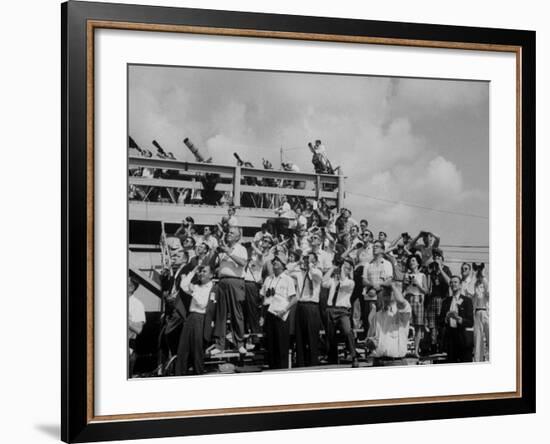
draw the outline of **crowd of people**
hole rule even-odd
[[[162,248],[166,266],[161,273],[163,312],[160,352],[164,362],[175,357],[177,375],[205,373],[205,357],[215,357],[231,350],[244,356],[256,349],[265,350],[267,367],[277,369],[340,363],[338,343],[345,344],[346,361],[356,368],[365,357],[371,357],[374,365],[401,365],[411,360],[404,358],[440,355],[451,363],[487,360],[489,355],[489,290],[484,263],[463,263],[457,276],[447,266],[438,235],[426,230],[414,236],[403,233],[391,240],[384,231],[373,234],[366,219],[356,220],[349,209],[331,207],[327,201],[288,201],[283,197],[276,210],[277,217],[267,220],[249,242],[244,242],[235,209],[229,206],[227,215],[216,225],[197,228],[192,217],[187,217],[177,231],[163,237]],[[138,282],[130,276],[130,342],[136,339],[145,321],[139,301],[134,295]],[[133,347],[130,343],[130,368],[133,360]]]

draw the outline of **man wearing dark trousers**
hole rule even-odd
[[[184,375],[188,373],[190,365],[192,365],[194,374],[199,375],[204,373],[204,325],[206,309],[210,299],[215,297],[212,293],[213,286],[212,279],[212,272],[209,265],[203,266],[199,265],[190,273],[181,280],[180,286],[183,291],[191,296],[189,311],[183,327],[179,342],[176,365],[175,371],[176,375]],[[194,279],[197,274],[198,284],[191,283]]]
[[[439,324],[444,330],[444,346],[447,353],[447,362],[453,363],[462,362],[471,362],[473,358],[473,305],[471,299],[462,295],[461,282],[459,276],[452,276],[450,282],[451,296],[447,297],[442,303],[442,307],[439,318]]]
[[[216,322],[214,332],[216,345],[209,354],[215,355],[225,351],[226,322],[229,318],[235,343],[239,353],[245,354],[244,341],[244,320],[242,308],[242,303],[245,299],[244,269],[248,260],[247,250],[239,243],[241,236],[239,227],[230,227],[225,237],[220,243],[219,265],[218,272],[219,277],[218,290],[218,300],[216,306]]]
[[[334,364],[338,363],[338,346],[336,334],[338,328],[345,338],[348,351],[352,360],[352,367],[358,367],[358,361],[356,355],[354,335],[351,326],[351,305],[350,300],[355,284],[353,277],[353,261],[347,258],[340,267],[333,267],[327,272],[323,278],[322,286],[329,289],[325,323],[329,363]]]
[[[319,334],[321,323],[319,304],[320,291],[323,274],[319,266],[317,255],[314,253],[309,253],[304,259],[301,271],[297,271],[292,275],[298,283],[298,303],[296,311],[296,364],[298,367],[305,366],[315,366],[319,364]]]

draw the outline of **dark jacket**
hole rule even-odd
[[[463,319],[462,324],[457,323],[458,339],[458,346],[462,348],[468,348],[473,347],[473,325],[474,321],[473,304],[470,298],[463,295],[461,295],[458,302],[458,315]],[[439,317],[439,326],[446,329],[451,329],[446,321],[446,316],[450,309],[452,300],[452,296],[443,299],[441,311]]]

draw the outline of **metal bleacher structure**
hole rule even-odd
[[[150,331],[141,337],[148,337],[149,344],[144,348],[154,349],[162,304],[159,276],[162,267],[159,241],[163,226],[168,234],[175,232],[185,217],[192,216],[197,227],[211,226],[220,222],[227,213],[228,206],[233,205],[243,233],[243,244],[249,242],[264,222],[277,216],[275,209],[279,206],[281,196],[302,201],[323,199],[330,205],[339,209],[343,207],[345,195],[345,176],[340,168],[337,175],[310,173],[253,168],[240,165],[223,165],[204,160],[185,139],[185,143],[199,161],[193,162],[177,160],[172,156],[144,156],[142,150],[130,152],[128,163],[129,176],[128,181],[129,193],[128,208],[129,230],[129,272],[140,281],[140,298],[144,303],[152,322],[147,322],[145,328]],[[263,350],[258,347],[245,356],[230,352],[206,359],[207,370],[235,363],[243,368],[262,368]],[[438,363],[438,358],[426,360],[413,359],[412,364]],[[346,362],[344,343],[339,344],[339,356]],[[362,366],[372,364],[367,359],[363,359]],[[150,352],[149,361],[155,360],[154,353]],[[359,348],[359,352],[366,358],[365,351]]]
[[[341,208],[344,198],[344,177],[341,171],[336,175],[321,174],[261,169],[201,162],[192,162],[130,155],[128,163],[129,171],[128,186],[137,191],[128,201],[129,235],[129,265],[131,272],[137,276],[149,291],[158,294],[158,287],[155,283],[154,274],[160,266],[160,252],[159,241],[163,224],[167,233],[175,232],[185,217],[192,216],[197,227],[218,224],[226,214],[229,202],[236,208],[236,216],[243,231],[243,242],[250,241],[257,230],[270,218],[277,217],[275,213],[280,197],[310,199],[316,200],[323,198]],[[205,188],[205,178],[215,178],[214,190],[221,196],[216,204],[205,203],[201,195]],[[183,202],[177,198],[186,192],[192,197]],[[142,174],[144,170],[149,171],[147,175]]]
[[[148,327],[158,323],[161,307],[161,292],[158,278],[161,267],[161,261],[159,241],[163,225],[167,233],[175,232],[185,217],[192,216],[197,227],[217,225],[227,213],[227,209],[230,204],[235,207],[239,225],[243,231],[243,243],[249,242],[255,233],[270,218],[277,217],[275,210],[279,205],[282,196],[292,199],[309,199],[317,201],[322,198],[331,205],[339,208],[343,207],[345,177],[340,169],[335,175],[251,168],[238,165],[225,165],[205,161],[190,148],[199,161],[193,162],[179,160],[166,156],[159,157],[145,156],[131,149],[128,161],[129,176],[128,181],[130,196],[128,202],[129,236],[129,272],[141,282],[140,298],[145,304],[149,316],[155,320]],[[243,357],[236,353],[225,353],[205,361],[207,369],[234,362],[251,367],[263,362],[263,351],[258,348]],[[205,186],[219,195],[215,202],[205,202]],[[154,345],[154,332],[151,331],[149,349]]]

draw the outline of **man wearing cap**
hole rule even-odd
[[[216,322],[213,335],[216,339],[216,345],[211,351],[212,356],[225,350],[226,320],[230,320],[232,332],[239,353],[245,354],[244,342],[244,321],[241,303],[245,300],[244,268],[248,259],[247,250],[239,243],[241,236],[239,228],[235,227],[230,227],[225,237],[218,248],[220,250],[218,274],[219,278],[218,289],[218,300],[216,306]]]
[[[288,368],[289,364],[289,356],[290,338],[288,317],[291,307],[295,304],[296,296],[294,281],[288,274],[284,273],[286,264],[284,258],[276,256],[271,260],[272,264],[273,274],[267,277],[264,282],[260,294],[264,298],[265,316],[265,322],[264,326],[266,337],[266,343],[268,362],[270,369],[277,369]]]

